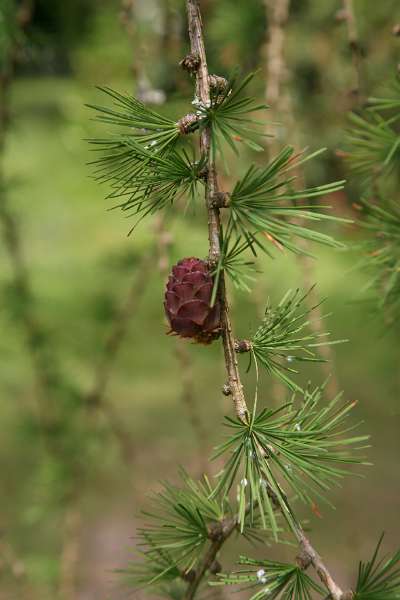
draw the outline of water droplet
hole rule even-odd
[[[244,487],[246,487],[248,484],[248,482],[246,478],[243,478],[241,481],[241,485]]]
[[[290,363],[293,362],[294,358],[293,356],[289,355],[286,360]]]
[[[294,429],[297,431],[301,431],[301,425],[298,423],[296,423]]]
[[[264,577],[265,573],[265,570],[263,569],[259,569],[256,574],[258,579],[260,580],[260,579]]]

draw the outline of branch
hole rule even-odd
[[[289,74],[285,60],[284,53],[286,33],[285,27],[289,16],[290,0],[265,0],[269,26],[267,31],[269,39],[267,46],[266,75],[266,100],[274,112],[279,105],[284,109],[280,112],[285,113],[285,123],[294,136],[296,132],[296,123],[291,99],[288,89],[282,94],[282,84]],[[309,308],[313,307],[314,318],[310,322],[310,329],[317,335],[323,334],[322,321],[321,300],[314,285],[314,276],[313,259],[305,254],[301,254],[297,257],[302,272],[304,288],[310,291],[305,300]],[[325,376],[328,380],[327,391],[332,399],[339,393],[339,387],[336,376],[332,373],[335,359],[331,345],[323,345],[318,348],[319,355],[326,361],[321,366]],[[297,185],[304,188],[304,174],[298,167],[295,171]],[[306,251],[308,246],[307,241],[300,239],[299,243]],[[303,224],[298,220],[299,225]]]
[[[185,405],[190,423],[197,439],[200,455],[200,466],[202,474],[206,472],[207,459],[206,444],[207,436],[197,409],[194,393],[194,383],[191,358],[187,346],[183,340],[177,338],[175,351],[181,374],[182,384],[181,401]],[[170,232],[165,229],[165,221],[162,216],[156,216],[155,230],[157,249],[158,267],[161,274],[166,277],[169,271],[169,249],[172,244],[173,240]]]
[[[176,354],[179,364],[182,380],[182,389],[181,398],[182,402],[185,406],[192,429],[196,436],[200,455],[199,464],[202,474],[207,472],[207,435],[200,416],[194,394],[192,362],[185,341],[176,339]]]
[[[352,597],[352,593],[348,591],[344,593],[342,590],[336,583],[319,555],[313,547],[301,528],[300,527],[297,535],[303,557],[310,562],[316,571],[321,581],[329,591],[330,598],[333,600],[347,600]]]
[[[267,74],[266,80],[267,84],[265,94],[267,103],[271,106],[273,111],[278,104],[281,97],[281,87],[285,77],[284,44],[285,46],[285,27],[289,14],[289,10],[290,0],[264,0],[266,11],[268,15],[268,41],[266,46],[267,56],[267,64],[266,68]]]
[[[357,104],[361,103],[362,81],[362,49],[360,43],[354,9],[353,0],[342,0],[343,4],[343,9],[338,14],[338,18],[346,22],[348,43],[351,53],[353,68],[353,84],[351,92],[354,97]]]
[[[222,522],[218,531],[213,532],[213,540],[198,567],[192,580],[189,584],[184,596],[184,600],[191,600],[194,598],[198,588],[207,572],[213,564],[221,548],[236,528],[237,526],[237,521],[236,517]]]
[[[18,222],[8,204],[6,192],[6,183],[2,163],[0,169],[0,219],[4,243],[12,266],[14,288],[18,292],[22,307],[21,314],[21,321],[25,334],[26,344],[30,354],[37,384],[42,392],[51,397],[51,392],[55,385],[58,371],[53,352],[46,352],[43,342],[47,339],[47,331],[34,315],[34,296],[30,276],[27,268],[21,240]],[[6,137],[9,121],[9,95],[20,45],[14,41],[7,55],[3,57],[3,66],[0,72],[0,159],[4,157]],[[25,0],[19,7],[15,15],[17,25],[21,30],[29,23],[32,13],[32,4],[31,0]],[[43,423],[49,421],[51,411],[43,410],[41,416]]]
[[[239,419],[246,421],[250,418],[244,394],[236,359],[235,346],[235,341],[229,316],[229,310],[223,276],[219,289],[219,296],[223,310],[222,327],[222,337],[229,390],[232,396],[236,413]],[[218,189],[215,165],[212,159],[210,149],[210,128],[204,128],[201,134],[200,144],[202,153],[206,154],[208,161],[208,170],[205,195],[208,218],[209,260],[214,265],[220,256],[220,212],[218,208],[213,207],[213,198]],[[202,28],[202,23],[198,0],[186,0],[191,50],[191,54],[198,56],[200,61],[196,73],[196,95],[206,107],[210,100],[208,72]],[[343,593],[340,587],[336,584],[322,560],[307,538],[301,526],[297,524],[294,533],[303,551],[309,558],[317,572],[319,577],[328,589],[333,600],[342,600]],[[191,600],[194,596],[200,583],[212,561],[221,547],[226,538],[221,540],[214,541],[204,558],[194,580],[189,585],[185,595],[185,600]],[[237,524],[233,523],[232,531]]]
[[[234,339],[229,314],[229,306],[227,301],[224,277],[222,275],[218,292],[222,308],[222,337],[229,388],[238,418],[245,421],[249,414],[240,377],[234,346]],[[202,131],[200,139],[201,153],[207,156],[208,169],[206,179],[205,200],[208,217],[209,260],[211,264],[216,265],[220,257],[220,210],[213,207],[213,197],[218,190],[215,166],[210,150],[210,128],[206,127]],[[208,71],[202,29],[202,23],[198,0],[187,0],[186,4],[187,8],[191,54],[198,56],[200,60],[196,73],[196,95],[206,107],[210,101],[210,93]]]

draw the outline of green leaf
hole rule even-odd
[[[371,98],[369,101],[371,105],[358,113],[351,113],[349,117],[350,125],[345,134],[345,150],[343,156],[355,173],[361,176],[363,185],[367,189],[378,182],[386,188],[388,181],[388,176],[392,174],[396,175],[395,179],[398,184],[398,171],[396,167],[400,159],[400,138],[397,124],[400,118],[400,82],[397,78],[391,97],[387,98]],[[392,111],[389,115],[385,114],[388,109]]]
[[[109,200],[120,199],[119,203],[115,206],[132,216],[138,217],[137,224],[141,219],[158,211],[172,206],[176,200],[182,197],[187,197],[189,202],[194,203],[198,193],[199,186],[203,183],[202,174],[206,164],[204,156],[197,161],[194,155],[190,156],[185,149],[177,150],[173,149],[166,153],[158,153],[156,145],[144,148],[133,140],[128,138],[122,145],[118,142],[96,142],[102,144],[106,143],[107,153],[93,163],[97,168],[94,176],[101,182],[111,182],[112,191],[108,196]]]
[[[296,362],[325,362],[318,354],[318,347],[340,343],[346,340],[329,340],[329,332],[316,332],[312,327],[312,312],[319,308],[322,302],[310,307],[304,306],[307,297],[312,291],[312,289],[303,296],[298,289],[293,292],[289,290],[275,308],[268,302],[263,321],[251,339],[252,356],[271,374],[277,377],[292,390],[302,392],[301,388],[291,377],[299,373],[295,366]],[[314,317],[320,319],[326,316]]]
[[[222,574],[218,575],[218,581],[212,583],[212,585],[234,585],[241,586],[241,589],[249,589],[254,590],[249,600],[262,600],[268,598],[272,600],[276,598],[281,597],[287,600],[312,600],[314,591],[321,595],[327,594],[323,588],[303,570],[296,564],[285,563],[269,560],[255,560],[241,555],[239,564],[247,567],[228,574]]]
[[[366,464],[362,458],[357,457],[356,452],[364,448],[367,436],[349,436],[348,433],[355,427],[347,424],[348,413],[355,407],[355,402],[345,405],[340,404],[340,395],[327,404],[323,403],[323,386],[310,390],[306,390],[300,405],[296,408],[294,401],[275,410],[265,409],[245,422],[238,419],[226,418],[226,425],[230,431],[228,439],[216,449],[215,458],[226,454],[230,455],[221,472],[213,495],[220,493],[228,494],[233,485],[237,482],[239,506],[257,504],[264,527],[268,524],[272,527],[276,539],[278,535],[278,528],[274,512],[275,504],[279,504],[289,526],[295,527],[296,520],[288,504],[280,482],[286,483],[299,499],[313,505],[316,498],[326,502],[325,493],[348,473],[343,466],[354,464]],[[244,530],[244,519],[239,518],[240,526]]]
[[[395,600],[400,598],[400,549],[392,557],[378,559],[380,549],[383,539],[383,533],[379,540],[371,560],[366,562],[361,561],[359,565],[358,576],[354,598],[356,600]]]
[[[237,77],[232,78],[224,92],[212,98],[209,106],[203,106],[198,100],[194,102],[198,109],[199,114],[204,117],[201,121],[200,127],[211,127],[211,151],[214,158],[218,152],[222,154],[222,143],[223,139],[233,151],[238,155],[238,143],[242,143],[257,151],[262,151],[263,147],[258,142],[260,138],[267,136],[264,132],[265,125],[253,118],[252,113],[267,109],[268,105],[256,103],[252,97],[243,97],[242,92],[256,74],[252,72],[240,82]]]
[[[156,142],[159,150],[163,150],[168,146],[173,146],[180,135],[179,124],[145,106],[142,102],[130,95],[117,92],[107,87],[99,87],[98,89],[110,97],[113,101],[115,108],[110,108],[102,106],[89,104],[87,106],[97,112],[96,120],[103,123],[128,128],[130,132],[119,136],[121,142],[132,140],[145,146]]]
[[[386,324],[396,324],[400,317],[400,210],[398,204],[394,201],[382,199],[378,204],[362,199],[357,207],[361,210],[358,225],[368,233],[368,238],[356,246],[362,255],[359,267],[365,269],[369,276],[368,282],[363,291],[370,292],[374,307],[379,308],[373,312],[380,315],[384,314]]]
[[[213,489],[206,477],[201,483],[195,481],[182,471],[183,487],[177,487],[165,482],[163,490],[153,495],[148,509],[142,512],[147,523],[137,530],[137,548],[142,560],[135,560],[127,571],[128,579],[136,585],[158,585],[179,578],[181,574],[195,567],[209,541],[209,527],[233,515],[229,502],[218,495],[214,496]]]
[[[325,196],[343,188],[343,181],[295,191],[293,185],[295,178],[289,173],[306,160],[301,154],[295,156],[293,147],[285,147],[265,168],[258,168],[253,165],[248,169],[243,178],[236,183],[230,197],[229,207],[230,213],[229,225],[240,235],[246,238],[255,233],[263,235],[271,244],[270,248],[287,249],[298,254],[309,254],[308,250],[298,242],[297,238],[334,247],[343,247],[343,245],[327,235],[305,227],[302,223],[323,221],[350,222],[326,214],[316,210],[312,205],[306,206],[296,205],[299,200]],[[258,246],[269,253],[264,244]]]

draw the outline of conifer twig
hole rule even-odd
[[[235,530],[237,526],[237,518],[232,518],[221,522],[217,532],[214,532],[213,539],[196,570],[192,581],[190,581],[184,596],[184,600],[192,600],[195,596],[198,589],[204,577],[216,559],[219,552],[223,545]]]
[[[240,419],[247,420],[248,411],[241,382],[235,350],[235,341],[232,330],[230,319],[224,279],[222,274],[219,288],[219,292],[222,309],[222,335],[229,390],[232,396],[236,413]],[[208,160],[205,199],[208,217],[209,261],[213,266],[217,264],[221,253],[219,236],[220,228],[220,212],[218,208],[213,207],[214,197],[218,190],[215,166],[210,151],[211,135],[210,128],[206,127],[201,131],[200,144],[202,153],[206,155]],[[196,74],[196,95],[206,107],[210,101],[210,92],[207,62],[203,38],[201,15],[198,0],[187,0],[187,8],[191,53],[199,58],[199,64]]]
[[[237,416],[242,421],[247,422],[249,417],[249,411],[246,403],[235,353],[235,341],[229,316],[229,310],[223,276],[219,288],[219,294],[223,312],[222,323],[222,337],[229,390],[231,394]],[[205,196],[208,219],[209,253],[209,261],[214,264],[218,261],[220,254],[220,214],[219,209],[213,207],[213,198],[217,190],[217,178],[215,165],[210,150],[210,129],[206,127],[202,130],[200,143],[202,152],[207,156],[208,162]],[[198,0],[186,0],[191,53],[199,58],[199,65],[196,72],[196,95],[206,107],[210,100],[210,95],[207,63],[203,36],[201,15]],[[321,581],[326,585],[333,600],[342,600],[343,594],[341,589],[336,583],[324,563],[307,538],[300,524],[297,523],[294,532],[302,550],[313,565]],[[221,546],[212,545],[206,553],[196,576],[196,587],[192,581],[186,592],[185,600],[192,599],[206,571],[212,554],[218,552]]]

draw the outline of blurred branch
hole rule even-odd
[[[193,431],[196,436],[199,448],[199,460],[202,472],[205,473],[208,462],[206,459],[207,454],[206,449],[207,436],[200,417],[195,397],[194,382],[191,357],[187,347],[187,342],[177,338],[175,352],[179,365],[179,370],[182,380],[182,387],[181,400],[185,407]],[[161,274],[166,277],[169,271],[169,249],[173,242],[170,232],[165,229],[164,219],[160,216],[157,216],[155,224],[155,232],[158,250],[158,265]]]
[[[283,91],[282,83],[287,79],[288,71],[284,55],[286,31],[285,27],[289,18],[290,0],[265,0],[268,10],[268,28],[267,33],[269,40],[267,47],[266,76],[266,99],[274,115],[280,106],[280,113],[285,116],[286,129],[291,131],[292,138],[296,136],[296,123],[293,112],[292,101],[288,90]],[[309,327],[316,336],[323,334],[322,321],[321,302],[315,286],[313,259],[304,253],[297,256],[302,274],[304,289],[309,290],[306,299],[308,307],[313,309],[314,318],[310,320]],[[325,361],[321,366],[325,376],[328,380],[327,387],[327,392],[331,398],[335,397],[339,391],[337,379],[334,373],[334,352],[329,344],[318,347],[319,354]],[[304,174],[301,168],[296,167],[295,172],[297,184],[300,188],[304,187]],[[305,251],[308,249],[308,242],[303,239],[298,241]],[[278,139],[271,148],[274,152],[279,146],[279,140]],[[282,393],[277,389],[273,390],[281,397]]]
[[[149,102],[153,104],[163,104],[165,100],[165,95],[163,90],[153,88],[145,64],[145,54],[143,44],[138,33],[140,23],[137,8],[137,2],[134,0],[122,0],[120,8],[120,21],[127,33],[132,45],[132,72],[136,82],[137,90],[136,94],[139,99],[144,102]],[[166,31],[166,35],[169,35],[170,31]],[[167,27],[170,24],[166,23]]]
[[[116,416],[113,408],[106,398],[106,394],[112,372],[121,349],[122,344],[126,338],[128,331],[128,325],[132,316],[137,310],[138,305],[146,291],[149,280],[149,271],[152,267],[154,260],[155,250],[144,254],[134,274],[133,279],[126,296],[117,311],[103,346],[102,355],[94,371],[92,387],[86,395],[84,400],[89,410],[100,410],[106,414],[112,429],[119,442],[124,455],[128,459],[132,458],[133,450],[132,441],[129,434]]]
[[[60,560],[60,574],[58,596],[61,600],[71,600],[76,597],[77,575],[77,570],[79,563],[79,541],[82,521],[80,511],[75,500],[64,514],[63,537],[63,542]]]
[[[235,530],[237,527],[237,518],[235,517],[218,524],[220,527],[213,540],[203,557],[198,567],[195,572],[193,579],[189,583],[182,600],[191,600],[195,597],[196,593],[206,574],[210,569],[215,561],[219,552],[224,544]]]
[[[348,43],[351,54],[353,67],[353,81],[351,89],[351,96],[353,97],[355,105],[361,104],[362,100],[363,83],[362,62],[363,56],[358,31],[353,2],[353,0],[342,0],[343,4],[342,10],[338,12],[337,17],[340,20],[344,21],[346,23]]]
[[[267,40],[266,49],[267,56],[266,61],[266,86],[265,93],[266,101],[272,112],[272,120],[275,121],[277,114],[278,107],[282,101],[282,85],[286,78],[286,66],[284,58],[285,36],[285,27],[288,19],[289,13],[290,0],[264,0],[266,13],[268,16]]]
[[[0,536],[0,573],[4,568],[8,568],[14,577],[19,580],[26,578],[26,568],[24,563],[16,554],[12,546]]]
[[[19,224],[8,203],[5,177],[2,163],[4,156],[6,140],[6,136],[10,121],[9,108],[10,108],[9,95],[19,50],[19,44],[17,39],[12,38],[8,54],[4,55],[0,72],[0,218],[4,242],[12,267],[14,288],[18,295],[21,323],[24,329],[27,347],[31,357],[38,387],[44,393],[50,396],[58,377],[58,370],[53,352],[47,352],[48,336],[44,327],[35,316],[34,306],[35,302],[30,275],[27,268],[21,238]],[[29,23],[32,14],[33,6],[32,2],[26,1],[21,4],[15,14],[16,26],[22,29]],[[41,418],[45,423],[51,419],[48,409],[41,411]],[[5,22],[4,27],[8,27]]]
[[[207,457],[207,434],[200,417],[194,391],[194,381],[191,358],[187,346],[187,342],[177,339],[176,342],[176,354],[179,364],[179,369],[182,379],[182,389],[181,398],[182,402],[185,406],[188,417],[193,431],[196,436],[199,449],[199,461],[202,473],[206,473],[208,464]]]

